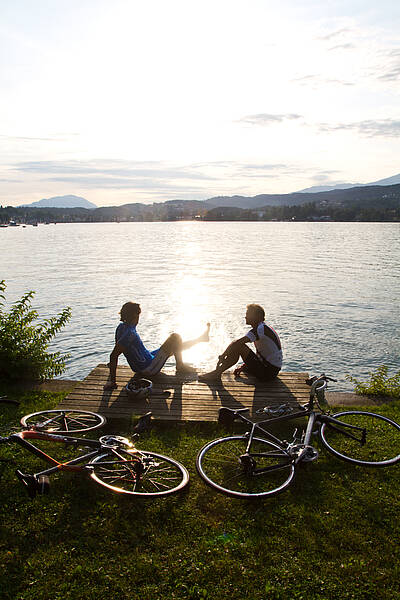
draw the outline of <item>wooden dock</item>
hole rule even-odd
[[[125,389],[133,374],[129,367],[119,366],[117,370],[117,389],[110,392],[104,391],[103,387],[107,380],[109,371],[105,364],[100,364],[81,382],[79,382],[57,408],[78,409],[101,413],[108,418],[125,418],[134,415],[141,415],[151,410],[155,418],[162,420],[181,421],[217,421],[219,408],[223,406],[231,408],[249,408],[251,417],[255,415],[256,410],[267,405],[278,405],[282,403],[289,403],[293,405],[303,405],[308,401],[310,388],[305,382],[308,377],[308,373],[290,372],[281,372],[277,378],[270,382],[259,382],[255,378],[243,376],[236,380],[231,372],[224,373],[221,380],[206,384],[198,382],[197,375],[177,376],[170,373],[160,373],[154,381],[152,393],[148,400],[136,401],[129,398]]]

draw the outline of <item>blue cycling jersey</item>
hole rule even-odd
[[[152,351],[150,352],[144,345],[135,327],[124,322],[121,322],[116,329],[115,338],[115,342],[120,344],[124,348],[123,352],[131,369],[136,372],[145,371],[157,354],[158,350]]]

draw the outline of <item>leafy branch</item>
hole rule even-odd
[[[65,361],[69,355],[63,355],[59,352],[48,352],[48,346],[53,338],[67,323],[71,317],[71,309],[68,307],[64,309],[56,316],[45,320],[40,323],[34,323],[38,318],[38,312],[30,307],[35,294],[32,290],[26,293],[12,305],[8,312],[4,310],[6,283],[3,279],[0,283],[0,375],[5,379],[41,380],[59,375],[65,370]]]
[[[365,382],[361,382],[349,375],[345,378],[355,384],[355,392],[360,395],[385,396],[396,398],[400,398],[400,370],[392,376],[388,376],[388,368],[386,365],[382,365],[377,368],[375,372],[369,372],[370,379]]]

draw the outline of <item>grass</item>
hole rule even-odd
[[[14,475],[15,468],[33,472],[38,460],[17,448],[1,446],[0,457],[16,461],[0,463],[3,470],[1,482],[0,588],[3,600],[93,599],[113,597],[132,600],[183,599],[308,599],[369,598],[392,599],[399,597],[399,573],[398,468],[367,470],[337,460],[322,449],[318,461],[305,466],[291,487],[281,495],[269,500],[252,502],[235,500],[216,493],[200,480],[195,471],[195,459],[198,449],[209,440],[224,433],[216,424],[165,425],[156,423],[149,434],[143,435],[137,446],[173,456],[188,467],[192,479],[188,490],[170,498],[154,500],[135,500],[113,495],[87,479],[65,474],[53,477],[51,494],[30,500]],[[1,424],[16,424],[23,414],[55,406],[62,395],[41,392],[23,394],[20,407],[0,405]],[[400,401],[395,401],[379,407],[378,411],[400,421]]]

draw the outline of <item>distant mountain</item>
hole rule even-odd
[[[66,195],[64,196],[60,196],[54,197],[47,199],[42,199],[38,201],[34,202],[30,204],[25,204],[21,206],[25,207],[54,208],[78,208],[95,209],[98,207],[84,198],[73,195]]]
[[[330,185],[324,186],[314,186],[301,190],[296,193],[316,193],[329,191],[341,189],[348,189],[354,187],[361,187],[365,184],[356,183],[358,184],[347,183],[343,183],[345,184]]]
[[[391,185],[400,184],[400,174],[398,174],[391,177],[379,180],[378,181],[367,184],[365,185]]]
[[[400,184],[400,173],[391,177],[372,182],[365,184],[357,183],[353,183],[333,184],[329,186],[314,186],[299,191],[298,193],[315,193],[329,191],[337,189],[347,189],[355,187],[382,185],[384,186],[389,185]]]
[[[368,186],[362,186],[318,192],[297,192],[289,194],[263,194],[252,197],[241,196],[219,197],[210,198],[203,203],[211,209],[216,208],[233,207],[247,209],[255,209],[267,206],[277,207],[278,206],[292,206],[301,205],[309,203],[319,203],[332,204],[352,202],[374,201],[377,207],[382,199],[394,198],[397,199],[400,197],[400,183],[398,184],[386,186],[377,184]]]
[[[205,201],[190,201],[178,200],[148,204],[137,203],[88,209],[83,207],[45,207],[32,205],[27,207],[0,207],[0,224],[7,224],[11,219],[19,223],[48,222],[66,223],[83,222],[131,222],[172,221],[192,219],[217,220],[269,221],[278,220],[314,220],[400,222],[400,184],[363,186],[319,192],[298,192],[290,194],[262,194],[252,197],[234,195],[211,198]],[[50,200],[61,200],[54,198]]]

